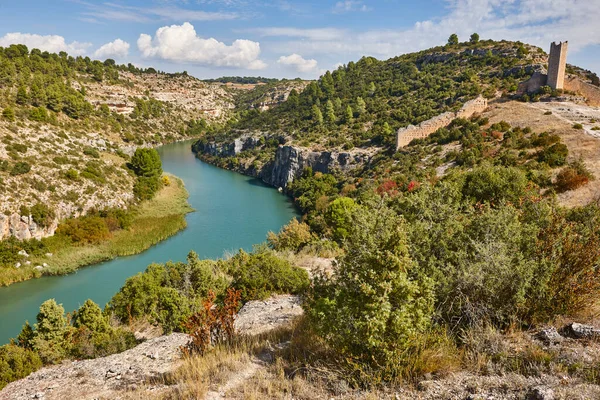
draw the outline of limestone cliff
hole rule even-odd
[[[278,188],[286,188],[289,183],[300,176],[306,168],[312,168],[313,172],[332,173],[336,171],[346,172],[369,162],[371,155],[365,151],[360,150],[344,151],[316,151],[308,148],[286,144],[277,146],[272,160],[258,168],[251,163],[229,166],[235,171],[262,179],[265,183]],[[244,151],[263,147],[264,139],[250,136],[245,136],[232,141],[219,143],[200,141],[196,142],[192,148],[198,157],[210,162],[210,157],[224,158],[237,156]],[[277,138],[281,143],[285,138]]]
[[[31,216],[21,216],[15,213],[9,216],[0,214],[0,240],[13,236],[20,240],[37,239],[39,240],[46,237],[52,236],[57,228],[58,224],[58,219],[55,219],[48,227],[41,226],[36,223]]]

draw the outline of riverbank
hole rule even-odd
[[[72,244],[65,246],[63,242],[54,237],[44,239],[48,254],[43,256],[31,256],[28,261],[32,264],[23,265],[19,268],[0,268],[0,286],[7,286],[14,283],[47,275],[61,275],[73,272],[79,268],[123,256],[127,256],[141,253],[156,244],[174,235],[186,227],[185,215],[193,210],[188,203],[188,193],[182,180],[170,175],[170,184],[162,188],[153,199],[142,203],[136,208],[130,228],[114,232],[109,239],[98,244],[79,246]],[[48,265],[40,270],[34,267]]]

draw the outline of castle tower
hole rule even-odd
[[[551,45],[550,54],[548,64],[548,72],[547,85],[554,89],[564,89],[564,79],[565,77],[568,41],[557,43],[553,42]]]

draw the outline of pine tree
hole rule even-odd
[[[335,124],[335,123],[337,119],[335,113],[334,106],[331,100],[328,100],[326,104],[326,119],[329,124]]]
[[[346,124],[351,124],[353,120],[353,111],[350,105],[348,105],[345,111],[345,120]]]
[[[316,104],[312,106],[312,120],[318,125],[322,125],[323,123],[323,116],[321,111],[317,105]]]
[[[29,97],[25,86],[19,86],[16,97],[16,103],[20,105],[26,105],[29,101]]]
[[[357,97],[356,103],[357,105],[357,113],[360,115],[362,115],[366,113],[366,104],[362,97]]]

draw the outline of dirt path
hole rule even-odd
[[[209,391],[206,395],[205,400],[218,400],[227,399],[227,393],[235,389],[244,384],[259,372],[257,371],[266,369],[265,364],[258,359],[252,359],[244,369],[234,374],[222,385],[216,390]]]

